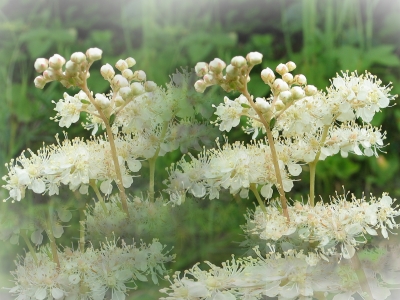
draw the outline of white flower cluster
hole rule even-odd
[[[111,238],[115,236],[123,237],[127,240],[136,239],[143,239],[156,236],[161,227],[165,229],[165,224],[170,221],[168,221],[170,207],[164,205],[163,199],[157,199],[153,202],[148,199],[143,199],[143,197],[138,197],[128,198],[129,218],[126,218],[126,213],[120,208],[120,198],[116,195],[112,195],[108,201],[104,203],[107,210],[105,211],[98,201],[94,206],[87,207],[86,213],[86,220],[85,222],[87,234],[87,238],[92,241],[102,241],[106,238]],[[164,229],[163,234],[167,234]]]
[[[123,300],[128,291],[136,281],[147,281],[148,275],[156,285],[158,282],[158,277],[166,275],[165,263],[173,260],[174,256],[164,251],[165,247],[156,239],[150,245],[142,244],[138,248],[134,244],[128,245],[123,242],[121,247],[117,246],[115,241],[104,243],[101,249],[87,248],[84,253],[67,248],[62,252],[58,252],[60,263],[60,268],[52,261],[49,255],[49,249],[42,247],[36,255],[37,263],[29,252],[17,265],[17,269],[13,273],[15,285],[10,291],[19,300],[35,300],[54,299],[58,300],[93,299],[98,300],[102,299]]]
[[[278,206],[270,205],[266,207],[266,214],[258,206],[255,212],[248,213],[246,225],[242,227],[251,241],[251,235],[258,235],[258,242],[272,243],[284,251],[291,249],[306,249],[317,254],[322,258],[328,260],[327,256],[334,254],[349,260],[353,257],[357,248],[366,243],[368,237],[378,235],[378,229],[384,239],[388,238],[388,232],[399,227],[394,218],[400,215],[397,206],[392,208],[393,200],[386,193],[380,198],[371,197],[368,202],[365,198],[348,200],[343,196],[332,200],[329,204],[317,203],[314,207],[298,202],[289,207],[290,222],[282,215]]]
[[[351,295],[362,292],[357,276],[349,261],[342,261],[339,265],[337,259],[328,262],[319,259],[313,254],[305,255],[301,252],[287,251],[283,255],[272,252],[262,257],[257,249],[258,258],[233,259],[222,264],[222,267],[206,262],[210,269],[206,271],[201,269],[198,263],[181,276],[178,271],[172,278],[166,277],[170,280],[171,286],[160,291],[168,295],[159,299],[166,300],[229,300],[242,299],[253,300],[277,297],[283,300],[306,299],[352,299]],[[370,287],[374,299],[385,299],[391,295],[389,284],[398,277],[397,273],[388,280],[380,278],[382,268],[370,269],[368,260],[363,260],[360,267],[365,271],[367,282]],[[394,273],[400,271],[399,260],[396,256],[395,267],[390,268]],[[384,255],[379,260],[387,260]]]
[[[9,190],[9,198],[18,201],[25,197],[25,191],[27,188],[36,193],[42,194],[47,192],[50,196],[59,193],[59,185],[68,185],[71,190],[79,189],[82,194],[86,194],[91,180],[101,182],[100,188],[103,193],[110,194],[112,190],[112,182],[116,180],[115,169],[111,159],[110,147],[107,141],[100,138],[93,139],[88,142],[77,138],[72,140],[66,139],[61,143],[41,148],[36,154],[29,150],[30,157],[27,157],[24,152],[16,160],[12,160],[10,164],[5,164],[9,172],[2,179],[7,182],[3,187]],[[132,152],[130,145],[130,141],[122,138],[116,141],[116,145],[118,152],[124,187],[130,187],[133,181],[131,173],[139,171],[141,167],[141,163],[136,158],[136,154]]]
[[[251,184],[262,185],[261,194],[268,199],[272,196],[272,185],[276,184],[276,179],[271,158],[270,148],[261,142],[247,145],[237,142],[233,144],[227,143],[221,148],[205,150],[196,158],[189,154],[191,159],[188,163],[184,156],[176,165],[172,165],[169,171],[169,178],[164,182],[169,187],[165,190],[171,195],[170,201],[174,204],[180,205],[182,201],[182,197],[186,192],[190,192],[193,196],[201,198],[208,195],[210,199],[219,198],[219,193],[222,188],[229,189],[231,194],[235,194],[239,193],[242,198],[247,198]],[[288,160],[290,149],[282,145],[278,149],[278,155],[280,159],[280,169],[283,179],[284,191],[290,191],[293,186],[293,182],[290,176],[298,176],[301,172],[301,166],[294,163]]]

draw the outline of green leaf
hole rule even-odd
[[[273,130],[273,128],[276,123],[276,119],[274,118],[273,117],[270,121],[269,125],[271,130],[272,128]]]
[[[247,104],[242,103],[241,106],[244,108],[251,108],[251,106]]]
[[[394,54],[395,46],[396,45],[381,45],[371,49],[365,54],[365,58],[366,60],[371,62],[372,63],[377,63],[386,66],[400,66],[400,61],[399,57]]]

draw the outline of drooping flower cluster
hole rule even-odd
[[[252,300],[279,297],[279,299],[309,299],[313,298],[322,299],[348,299],[357,292],[362,294],[362,290],[354,270],[348,260],[338,263],[337,257],[328,262],[320,259],[312,253],[305,255],[301,252],[291,250],[281,254],[272,252],[263,257],[256,248],[258,258],[233,259],[224,263],[220,267],[208,262],[205,263],[210,267],[208,271],[202,270],[198,263],[182,275],[178,272],[171,278],[167,277],[171,283],[170,287],[160,291],[168,295],[159,299],[168,300],[188,299],[193,300],[223,300],[246,299]],[[393,278],[380,280],[380,268],[370,268],[370,255],[366,252],[360,266],[367,274],[367,282],[375,299],[385,299],[392,294],[387,284],[393,282]],[[385,261],[390,258],[383,254],[378,256],[380,262]],[[392,270],[400,271],[397,257],[395,266]]]
[[[124,299],[128,291],[136,286],[135,281],[147,281],[148,275],[156,285],[158,281],[158,277],[166,275],[164,264],[174,259],[174,255],[169,255],[164,246],[155,239],[151,244],[147,245],[142,242],[138,248],[135,244],[128,245],[123,242],[120,248],[115,241],[106,242],[100,249],[89,248],[83,253],[66,247],[63,252],[59,251],[60,268],[53,262],[46,247],[41,247],[35,258],[29,253],[17,263],[17,269],[13,273],[15,286],[9,292],[21,300],[63,299],[67,300],[80,299],[108,299],[119,300]]]
[[[364,197],[360,199],[352,198],[350,202],[343,196],[337,198],[326,204],[319,202],[314,207],[298,202],[289,207],[290,223],[280,212],[280,207],[276,205],[270,205],[266,207],[266,213],[259,208],[247,215],[247,224],[242,227],[248,236],[249,242],[244,244],[252,245],[252,235],[256,235],[260,244],[272,243],[284,251],[292,249],[314,252],[322,258],[330,259],[326,256],[339,254],[339,256],[348,259],[352,258],[357,248],[365,244],[370,236],[377,236],[379,230],[383,238],[388,238],[388,232],[400,227],[394,218],[400,215],[397,207],[392,207],[393,199],[384,193],[381,198],[372,197],[367,201]]]
[[[272,196],[272,185],[276,184],[276,180],[269,147],[261,142],[248,145],[238,142],[233,144],[226,144],[216,149],[205,150],[196,158],[190,155],[191,160],[188,162],[184,157],[175,165],[170,168],[168,181],[165,182],[168,187],[166,191],[171,194],[171,203],[180,205],[182,201],[179,196],[189,192],[195,196],[201,198],[208,195],[210,199],[219,198],[219,193],[221,189],[229,189],[231,194],[235,194],[239,193],[242,198],[247,198],[251,185],[262,185],[261,194],[268,199]],[[291,150],[284,145],[280,145],[278,151],[278,155],[280,159],[280,170],[283,178],[284,188],[285,191],[290,191],[293,186],[293,182],[290,176],[298,176],[301,172],[301,166],[294,163],[288,159],[288,155]]]
[[[9,190],[9,197],[19,202],[24,196],[27,188],[36,193],[42,194],[47,192],[50,196],[59,193],[59,185],[68,185],[71,190],[78,190],[85,195],[92,180],[101,182],[100,188],[103,193],[110,194],[112,190],[112,183],[116,178],[115,171],[108,142],[104,139],[98,138],[87,141],[77,138],[72,140],[67,139],[60,143],[41,148],[36,154],[29,150],[30,157],[27,157],[24,152],[14,161],[7,165],[9,172],[3,179],[7,182],[3,187]],[[136,153],[131,152],[130,141],[126,139],[118,139],[116,142],[117,150],[119,154],[119,161],[122,172],[123,184],[126,187],[130,187],[133,181],[131,172],[136,172],[140,170],[141,164],[137,157]]]

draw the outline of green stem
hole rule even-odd
[[[119,164],[115,143],[112,131],[108,119],[105,115],[100,107],[96,103],[92,95],[87,86],[87,82],[86,79],[80,87],[85,93],[88,97],[90,101],[95,107],[104,123],[106,128],[106,131],[109,143],[115,170],[117,179],[115,181],[118,187],[120,194],[121,203],[124,211],[129,218],[129,212],[127,202],[127,198],[124,187],[122,182],[122,175]]]
[[[251,185],[250,183],[250,190],[252,191],[256,198],[262,211],[265,213],[263,214],[267,214],[266,208],[263,201],[260,196],[257,189],[256,184],[252,183]]]
[[[279,192],[280,198],[283,214],[289,222],[290,220],[289,214],[288,212],[287,201],[283,187],[282,177],[280,172],[278,156],[276,151],[273,137],[269,123],[255,105],[247,89],[247,78],[251,70],[249,67],[248,72],[244,78],[244,87],[241,91],[242,93],[247,99],[249,103],[256,112],[265,128],[266,129],[267,137],[271,153],[272,160],[274,167],[275,174],[277,182],[276,186]]]
[[[153,157],[149,159],[148,158],[150,171],[149,186],[149,199],[154,202],[155,196],[155,188],[154,190],[155,182],[155,173],[156,161],[158,157],[159,153],[161,149],[161,144],[164,139],[167,132],[168,126],[168,122],[163,122],[162,128],[159,140],[159,144]]]
[[[108,213],[108,210],[106,206],[103,198],[94,180],[90,180],[90,185],[94,191],[98,199],[98,200],[101,205],[103,209],[106,214]]]
[[[85,216],[84,209],[82,208],[79,209],[80,219],[79,223],[80,225],[80,235],[79,244],[80,252],[83,253],[85,252]]]
[[[50,242],[53,259],[53,261],[57,264],[57,268],[60,269],[60,263],[58,255],[57,244],[56,246],[55,238],[53,232],[52,224],[53,220],[52,221],[53,213],[53,208],[51,204],[49,207],[49,211],[48,218],[46,226],[46,233],[48,237]]]
[[[20,232],[20,234],[24,240],[36,264],[38,263],[38,261],[35,250],[32,245],[28,237],[27,236],[27,230],[22,229]]]
[[[330,126],[331,125],[325,125],[323,131],[320,142],[319,143],[319,149],[313,161],[309,163],[310,171],[310,205],[313,206],[315,205],[315,184],[316,166],[319,160],[320,155],[321,153],[321,149],[326,139]]]

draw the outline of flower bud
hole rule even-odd
[[[128,65],[126,61],[121,59],[119,60],[118,60],[116,64],[115,65],[115,66],[118,70],[122,72],[124,70],[128,68]]]
[[[129,83],[127,79],[121,75],[119,74],[118,74],[114,76],[112,80],[112,83],[115,87],[120,88],[124,87],[129,86]]]
[[[226,76],[229,78],[233,78],[238,76],[239,74],[239,69],[236,67],[230,64],[226,67]]]
[[[55,70],[61,69],[62,67],[65,63],[66,62],[65,58],[58,54],[56,54],[51,57],[50,56],[49,63],[49,67],[50,67]]]
[[[291,72],[296,68],[296,64],[294,62],[290,61],[286,63],[287,69],[288,67],[289,72]]]
[[[285,104],[282,102],[283,101],[279,99],[275,101],[274,106],[277,112],[278,111],[279,111],[285,108]]]
[[[280,92],[289,90],[289,87],[287,83],[281,79],[279,79],[279,78],[275,80],[273,84],[273,88],[276,92]]]
[[[56,79],[56,74],[54,70],[50,68],[49,68],[43,72],[43,76],[46,81],[52,81]]]
[[[67,73],[71,74],[75,74],[77,73],[79,69],[79,65],[70,60],[66,62],[65,68]]]
[[[271,105],[263,98],[256,98],[255,100],[255,104],[258,109],[263,113],[264,113],[270,110],[271,109]]]
[[[100,107],[104,109],[110,105],[110,100],[103,94],[97,93],[95,96],[95,103],[100,106]]]
[[[279,64],[276,68],[276,72],[282,76],[283,75],[289,72],[289,71],[288,67],[284,64],[280,63],[282,64]]]
[[[86,62],[86,55],[82,52],[76,52],[72,54],[70,60],[75,63],[78,64],[80,64],[84,62],[85,60]]]
[[[115,105],[118,107],[122,106],[125,102],[121,96],[119,95],[115,97]]]
[[[115,72],[113,68],[110,64],[106,63],[108,64],[102,66],[100,70],[101,74],[105,80],[110,80],[114,77],[115,73]]]
[[[130,96],[132,91],[130,87],[123,87],[119,89],[119,95],[125,100]]]
[[[144,71],[140,70],[136,71],[135,71],[133,75],[133,80],[140,81],[145,81],[146,79],[146,73]]]
[[[317,89],[315,86],[311,85],[307,85],[306,87],[305,85],[304,91],[306,96],[312,96],[316,94],[318,90]]]
[[[206,73],[207,74],[209,69],[208,68],[208,64],[204,62],[198,62],[195,67],[195,71],[197,76],[199,77],[203,77]]]
[[[199,80],[195,82],[194,86],[196,91],[200,93],[203,93],[207,87],[207,85],[204,80]]]
[[[292,94],[295,100],[300,99],[305,97],[305,93],[303,89],[302,88],[298,86],[295,86],[291,88],[291,90]]]
[[[125,60],[128,66],[128,68],[132,68],[135,64],[136,66],[136,62],[134,58],[130,57],[129,57],[126,59]]]
[[[210,62],[209,67],[210,71],[217,74],[222,72],[222,70],[226,67],[226,63],[220,59],[219,58],[215,58],[214,60]]]
[[[213,75],[211,74],[205,74],[203,78],[205,83],[208,85],[212,85],[216,83]]]
[[[298,84],[299,85],[305,85],[307,82],[306,78],[303,74],[299,74],[295,76],[294,79],[294,83]]]
[[[96,61],[96,60],[100,60],[102,56],[102,50],[98,48],[91,48],[86,51],[86,56],[90,63],[91,62]]]
[[[246,59],[242,56],[237,56],[233,57],[231,61],[231,65],[232,65],[237,68],[240,68],[246,65],[247,65],[247,63]]]
[[[284,91],[279,94],[279,98],[283,103],[287,103],[292,97],[292,95],[291,91]]]
[[[34,66],[35,70],[40,73],[44,72],[48,67],[48,66],[49,63],[47,59],[43,58],[39,58],[35,60]]]
[[[289,84],[291,84],[293,81],[293,75],[290,73],[286,73],[282,75],[282,79]]]
[[[130,85],[132,92],[132,94],[135,96],[137,96],[145,93],[146,92],[144,86],[139,82],[134,82]]]
[[[34,79],[34,83],[37,88],[43,89],[46,83],[47,83],[43,76],[38,76]]]
[[[267,68],[263,70],[262,69],[261,76],[262,80],[267,84],[271,84],[273,83],[275,79],[275,75],[271,68]]]
[[[157,85],[155,82],[151,81],[146,81],[144,84],[145,91],[148,92],[153,92],[155,89],[156,91]]]
[[[123,70],[122,72],[122,76],[126,78],[128,81],[132,81],[134,79],[134,75],[133,71],[127,68],[128,69]]]
[[[251,65],[256,65],[261,63],[263,55],[261,53],[257,52],[251,52],[247,54],[246,58],[247,62]]]

